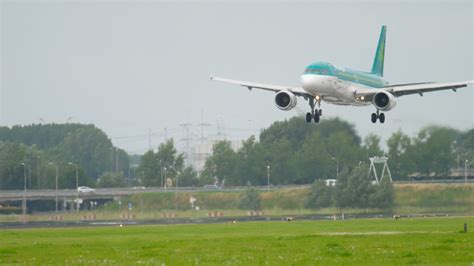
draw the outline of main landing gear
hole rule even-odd
[[[314,122],[317,123],[320,121],[320,116],[322,116],[322,110],[320,109],[316,109],[315,107],[316,105],[315,98],[310,97],[312,98],[309,99],[309,103],[311,110],[311,112],[306,113],[306,122],[310,123],[314,118]],[[316,96],[316,100],[319,108],[320,108],[320,105],[321,101],[319,96]]]
[[[379,119],[380,123],[384,123],[385,121],[385,117],[384,113],[379,113],[379,111],[378,109],[376,113],[372,113],[371,118],[372,123],[376,123],[377,119]]]

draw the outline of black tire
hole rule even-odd
[[[316,112],[314,118],[314,122],[317,123],[320,121],[320,117],[318,112]]]
[[[312,118],[311,112],[310,114],[309,111],[306,115],[306,122],[309,123],[311,122]]]
[[[379,115],[379,119],[380,123],[384,123],[385,121],[385,117],[384,113],[382,113]]]
[[[371,119],[372,123],[376,123],[377,119],[377,114],[373,113],[372,112]]]
[[[319,109],[319,116],[322,116],[322,109]]]

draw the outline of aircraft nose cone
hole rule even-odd
[[[313,89],[319,87],[321,87],[324,83],[326,78],[325,76],[317,75],[302,75],[301,80],[303,88],[307,90],[309,89]]]

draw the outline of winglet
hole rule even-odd
[[[371,73],[379,76],[383,76],[384,62],[385,45],[386,35],[386,31],[387,27],[385,25],[383,26],[382,26],[380,35],[376,52],[372,68]]]

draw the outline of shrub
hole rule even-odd
[[[323,180],[316,180],[311,187],[307,200],[306,205],[307,208],[315,209],[319,208],[328,207],[332,205],[333,203],[333,198],[334,188],[326,185],[325,181]]]
[[[394,191],[393,186],[389,179],[387,178],[383,178],[379,184],[373,185],[374,189],[373,193],[369,196],[369,203],[370,207],[391,210],[394,204]]]
[[[349,176],[339,179],[335,188],[337,192],[335,198],[337,207],[344,208],[374,208],[391,209],[394,204],[394,193],[392,184],[388,178],[383,179],[380,184],[372,184],[372,180],[368,176],[363,167],[360,167],[353,170]]]
[[[239,201],[239,208],[243,209],[252,210],[260,210],[261,208],[261,198],[258,191],[254,188],[249,187],[242,195]]]

